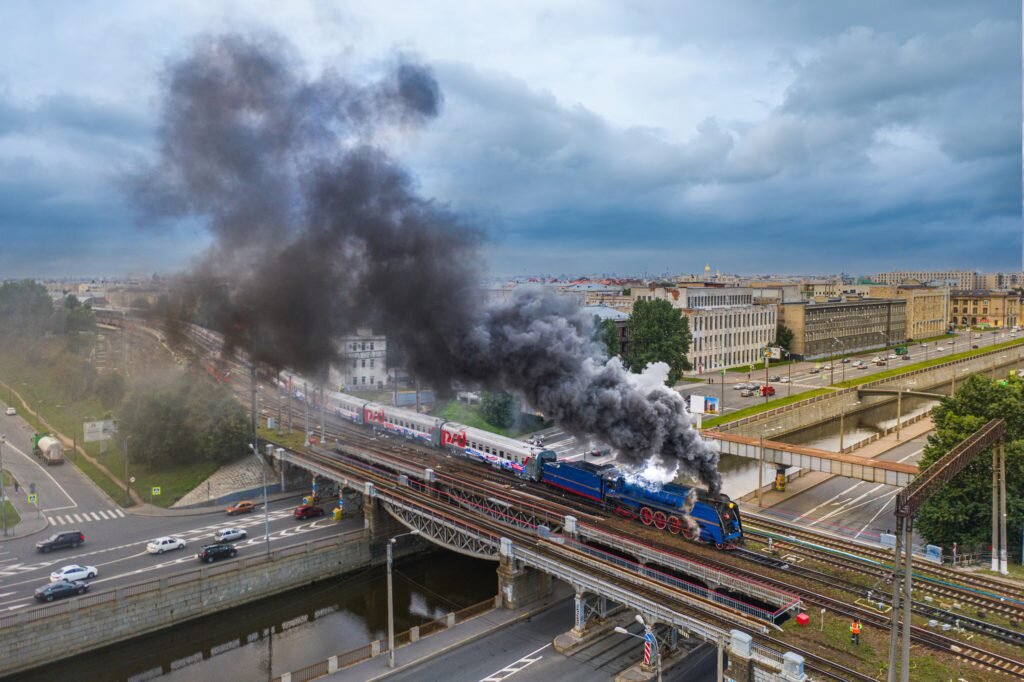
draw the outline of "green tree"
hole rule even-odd
[[[109,372],[100,376],[96,382],[95,391],[103,407],[110,409],[118,405],[125,395],[125,382],[123,376],[119,373],[113,372]]]
[[[594,339],[605,351],[608,357],[616,357],[619,353],[619,336],[616,323],[610,319],[602,319],[595,315],[594,318]]]
[[[1007,515],[1010,555],[1020,557],[1020,539],[1024,515],[1024,384],[1017,378],[995,381],[976,375],[958,385],[956,395],[942,400],[932,413],[936,428],[926,444],[920,465],[924,471],[990,419],[999,418],[1006,420]],[[991,502],[992,454],[986,453],[977,458],[949,483],[939,490],[920,508],[915,517],[915,528],[928,542],[949,548],[955,541],[962,547],[978,544],[986,546],[991,542]]]
[[[51,326],[54,313],[53,302],[43,286],[30,280],[4,282],[0,287],[0,334],[5,337],[34,336],[41,334]]]
[[[794,336],[793,331],[788,327],[782,323],[778,323],[776,333],[776,344],[784,349],[788,352],[791,351],[791,346]]]
[[[499,428],[508,428],[514,421],[514,410],[516,401],[514,396],[505,392],[484,392],[481,396],[480,413],[483,418],[492,425]]]
[[[686,355],[689,350],[692,338],[687,318],[667,301],[661,300],[639,300],[635,302],[632,314],[627,324],[627,334],[629,338],[629,351],[625,359],[625,363],[631,371],[640,373],[649,364],[656,362],[666,362],[670,369],[667,384],[674,385],[682,375],[683,371],[690,368]]]

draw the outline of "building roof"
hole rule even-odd
[[[624,321],[629,319],[629,314],[605,305],[591,305],[587,306],[582,306],[581,310],[585,313],[596,316],[602,320],[610,319],[614,321]]]

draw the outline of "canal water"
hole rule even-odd
[[[166,682],[266,680],[387,637],[387,602],[385,570],[383,566],[328,580],[143,637],[7,678],[4,682],[50,682],[54,680],[73,680],[77,682],[138,682],[155,679]],[[474,559],[441,550],[422,553],[394,565],[395,633],[493,597],[497,592],[497,563]]]

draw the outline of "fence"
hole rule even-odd
[[[364,646],[337,655],[275,678],[272,682],[307,682],[368,659],[387,653],[387,641],[377,640]],[[395,634],[395,644],[396,648],[416,641],[430,635],[471,619],[494,609],[500,605],[500,595],[436,619],[402,632]]]

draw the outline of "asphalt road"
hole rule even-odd
[[[973,339],[974,334],[969,332],[958,332],[955,339],[928,343],[926,348],[918,344],[907,344],[911,360],[888,359],[885,366],[869,365],[864,369],[853,368],[852,362],[858,358],[868,362],[877,357],[886,357],[894,352],[878,350],[850,357],[851,363],[834,362],[834,371],[811,371],[829,364],[824,361],[799,362],[778,367],[769,366],[769,377],[778,376],[788,379],[788,383],[768,381],[776,390],[776,395],[769,398],[767,402],[796,393],[825,387],[843,380],[861,376],[868,376],[918,361],[951,355],[956,352],[964,352],[976,344],[982,349],[995,344],[1012,340],[1009,331],[997,334],[983,333],[981,339]],[[724,391],[721,382],[723,378],[719,373],[704,372],[700,377],[713,379],[715,383],[686,383],[675,387],[684,395],[701,395],[719,398],[720,407],[725,413],[766,402],[765,398],[758,396],[742,397],[735,385],[756,382],[759,386],[765,384],[765,371],[761,363],[750,374],[742,373],[727,372],[724,377],[725,382]],[[1017,334],[1014,338],[1023,338],[1024,334]]]
[[[781,519],[855,538],[877,541],[879,534],[895,527],[894,504],[900,488],[896,487],[839,477],[834,477],[763,512]],[[916,463],[921,457],[928,433],[906,442],[879,456],[879,460]]]
[[[34,589],[48,582],[50,573],[60,567],[75,564],[94,566],[99,569],[99,576],[89,582],[93,591],[109,589],[182,571],[199,564],[195,554],[201,546],[212,543],[214,533],[221,528],[234,527],[245,529],[249,537],[235,543],[241,556],[264,552],[264,518],[261,512],[230,518],[221,513],[186,516],[164,516],[156,517],[125,515],[108,521],[63,528],[83,530],[87,542],[77,549],[63,549],[44,554],[36,550],[35,543],[48,536],[50,531],[0,544],[0,612],[32,607]],[[296,501],[289,499],[270,504],[270,544],[274,549],[362,527],[362,519],[353,518],[335,522],[326,518],[298,521],[291,516]],[[145,551],[148,540],[165,535],[180,537],[188,543],[183,550],[153,556]]]
[[[598,638],[571,656],[562,655],[553,649],[552,641],[555,636],[570,629],[573,623],[573,602],[570,598],[527,621],[514,624],[417,666],[402,671],[387,678],[396,682],[418,682],[422,680],[478,680],[482,682],[498,682],[512,678],[517,682],[548,682],[555,679],[561,682],[592,682],[596,680],[609,680],[642,659],[642,643],[639,639],[611,632]],[[665,673],[664,679],[692,682],[714,680],[716,661],[713,648],[700,647],[683,662]],[[640,635],[640,627],[634,623],[629,629]]]

